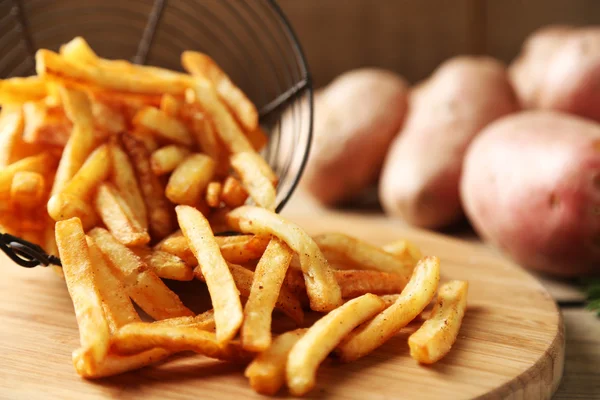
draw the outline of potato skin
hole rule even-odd
[[[517,58],[510,65],[509,72],[511,80],[520,103],[523,108],[536,108],[538,105],[539,92],[545,78],[545,74],[549,64],[554,55],[557,50],[573,31],[573,27],[566,25],[553,25],[540,28],[534,32],[524,41],[521,52]]]
[[[314,136],[310,157],[301,182],[302,186],[323,204],[332,205],[350,199],[376,179],[389,144],[400,128],[407,108],[408,86],[404,79],[391,72],[378,69],[359,69],[342,74],[316,95],[315,102]]]
[[[600,28],[584,28],[573,32],[561,43],[559,48],[555,51],[547,67],[542,84],[539,90],[539,97],[538,106],[541,108],[558,110],[600,121]]]
[[[393,142],[387,155],[382,174],[379,191],[383,207],[388,214],[401,217],[411,224],[426,228],[439,228],[454,222],[462,216],[459,192],[459,184],[464,154],[469,144],[483,127],[494,120],[517,110],[516,99],[509,83],[506,68],[500,63],[488,57],[457,57],[446,62],[437,69],[429,80],[419,86],[411,93],[407,118],[403,129]]]
[[[471,145],[466,155],[461,183],[461,195],[465,211],[476,230],[485,238],[500,248],[523,266],[561,276],[573,276],[600,272],[600,126],[582,118],[553,111],[540,110],[525,112],[503,118],[488,126]]]

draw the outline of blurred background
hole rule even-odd
[[[525,38],[535,29],[550,24],[587,25],[600,23],[600,1],[596,0],[351,0],[277,0],[290,20],[303,46],[317,87],[325,85],[339,74],[352,68],[375,66],[392,70],[399,73],[412,83],[425,78],[445,59],[460,54],[489,54],[507,63],[517,55]]]

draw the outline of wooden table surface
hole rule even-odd
[[[545,286],[561,307],[563,314],[566,330],[566,353],[564,373],[561,384],[553,399],[560,400],[585,399],[600,400],[600,319],[594,314],[584,309],[583,303],[584,297],[579,287],[571,282],[552,279],[537,275],[540,280]],[[297,192],[284,210],[282,215],[316,215],[332,212],[322,208],[302,192]],[[478,243],[491,251],[496,251],[483,243],[469,228],[459,228],[448,233],[471,242]],[[382,219],[387,218],[378,211],[374,211],[369,207],[365,207],[335,212],[362,213],[369,213],[373,219]],[[402,220],[396,222],[402,225]]]

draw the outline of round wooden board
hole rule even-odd
[[[554,302],[541,284],[520,268],[481,248],[439,235],[395,227],[393,223],[380,219],[342,215],[297,220],[312,234],[333,231],[345,232],[377,244],[383,244],[404,237],[415,241],[426,254],[439,256],[442,262],[442,279],[464,279],[470,282],[467,313],[457,342],[448,356],[434,366],[421,366],[409,357],[406,339],[417,325],[409,327],[372,354],[354,363],[342,364],[335,360],[327,360],[319,370],[317,387],[307,398],[358,399],[454,399],[481,398],[506,399],[548,399],[557,388],[562,375],[564,356],[564,333],[561,315]],[[243,368],[195,356],[179,357],[167,363],[96,382],[82,380],[76,375],[71,364],[71,353],[78,345],[77,327],[71,304],[63,281],[47,268],[21,269],[2,256],[0,262],[3,278],[0,283],[0,398],[13,399],[88,399],[92,398],[203,399],[261,398],[252,391],[243,375]]]

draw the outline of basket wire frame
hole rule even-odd
[[[111,54],[111,58],[127,58],[137,64],[151,64],[173,69],[182,69],[178,64],[180,51],[196,49],[204,43],[212,43],[212,49],[199,48],[216,60],[259,108],[260,123],[269,136],[269,143],[262,154],[279,176],[277,213],[281,211],[296,188],[308,158],[312,137],[313,93],[312,82],[304,54],[287,18],[274,0],[120,0],[88,0],[82,3],[77,0],[0,0],[0,58],[0,77],[25,76],[35,74],[35,51],[41,47],[54,49],[80,33],[76,30],[80,27],[86,40],[90,36]],[[60,259],[45,252],[40,246],[8,234],[0,233],[0,249],[19,265],[30,268],[40,265],[60,265]],[[139,37],[138,43],[111,40],[111,36],[123,31],[131,33],[120,37]],[[77,21],[69,32],[64,32],[71,26],[65,21]],[[105,26],[109,20],[115,22],[108,31]],[[235,22],[228,24],[225,18]]]

